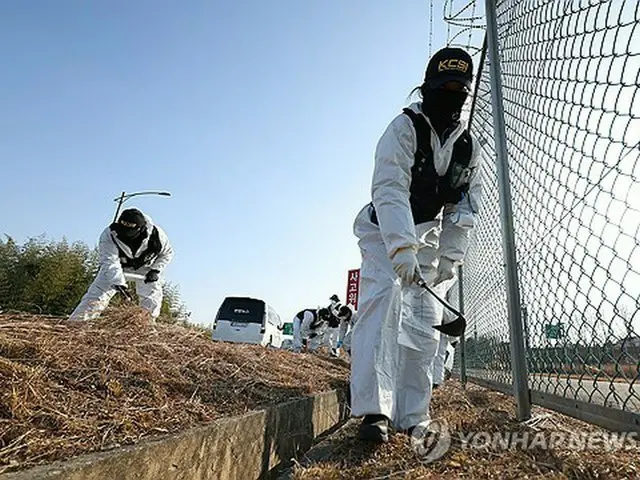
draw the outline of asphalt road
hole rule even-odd
[[[633,383],[628,381],[612,382],[605,380],[597,380],[587,377],[580,379],[576,377],[540,374],[529,374],[529,385],[530,389],[563,397],[623,410],[640,414],[640,378]],[[500,376],[496,378],[496,372],[473,369],[466,374],[484,379],[510,384],[510,376],[500,372]]]
[[[603,380],[583,379],[531,374],[530,379],[530,389],[540,391],[609,407],[639,413],[640,411],[640,380],[636,380],[633,384],[626,382],[612,382]]]

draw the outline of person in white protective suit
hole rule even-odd
[[[337,340],[333,353],[335,356],[339,356],[339,351],[343,346],[350,327],[353,316],[353,311],[349,305],[342,305],[339,309],[336,317],[339,321]]]
[[[338,355],[337,351],[338,347],[340,322],[339,312],[342,307],[339,298],[335,293],[330,298],[330,305],[326,308],[330,311],[330,316],[326,325],[324,335],[324,345],[329,348],[330,353],[334,356]]]
[[[451,374],[453,366],[455,351],[455,347],[457,344],[457,339],[442,333],[439,335],[441,335],[434,361],[433,374],[433,389],[437,388],[447,380]]]
[[[352,314],[348,324],[347,330],[342,341],[342,349],[351,357],[351,352],[352,338],[354,327],[357,321],[358,316],[357,312],[352,311]]]
[[[162,273],[173,257],[173,250],[166,233],[146,215],[136,208],[123,210],[117,222],[112,224],[103,231],[99,240],[99,272],[79,304],[69,318],[71,320],[89,320],[98,317],[107,306],[114,295],[118,292],[129,297],[125,273],[134,273],[143,278],[134,279],[141,307],[150,312],[152,318],[156,319],[160,313],[163,295],[162,287],[163,283]]]
[[[325,345],[333,356],[338,356],[338,350],[339,346],[341,321],[338,315],[332,313],[329,318],[325,329],[324,338],[324,343]]]
[[[354,222],[354,232],[359,241],[362,259],[360,278],[361,297],[352,339],[351,398],[352,416],[364,418],[359,428],[359,439],[377,442],[387,441],[391,426],[410,434],[415,426],[428,422],[432,386],[433,364],[441,334],[432,327],[442,321],[442,307],[431,295],[415,284],[420,278],[443,294],[440,283],[453,278],[456,266],[462,263],[480,199],[479,167],[481,155],[480,149],[460,119],[461,110],[470,90],[472,78],[472,59],[463,49],[446,48],[437,52],[429,62],[423,83],[419,89],[423,101],[412,104],[391,122],[377,144],[372,185],[372,202],[360,211]]]
[[[337,294],[333,294],[330,298],[330,304],[327,308],[335,315],[337,315],[339,310],[342,306],[339,298]]]
[[[434,362],[433,373],[433,389],[437,388],[447,380],[451,374],[453,367],[455,351],[455,347],[458,339],[440,332],[440,338]],[[453,313],[443,308],[443,317],[442,324],[453,322],[455,319]],[[455,276],[453,279],[442,283],[444,289],[449,293],[458,280]],[[448,294],[447,295],[447,300],[450,301]]]
[[[293,352],[301,352],[304,347],[311,351],[315,351],[321,345],[324,334],[324,329],[330,317],[330,313],[328,309],[324,308],[318,309],[306,309],[299,312],[293,319]]]

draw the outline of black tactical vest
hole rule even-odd
[[[445,204],[450,203],[455,204],[462,200],[463,196],[469,189],[469,183],[466,179],[472,154],[472,139],[466,128],[455,142],[453,147],[451,160],[444,176],[439,176],[435,168],[431,143],[431,129],[425,117],[406,107],[402,112],[410,118],[415,129],[417,138],[417,149],[414,155],[414,163],[411,169],[410,203],[414,224],[419,224],[433,220],[438,216]],[[372,210],[371,221],[378,226],[376,211]],[[464,176],[465,180],[461,181]]]
[[[311,312],[313,317],[313,320],[309,327],[309,328],[314,329],[321,325],[324,322],[319,317],[316,310],[312,309],[307,309],[300,311],[296,316],[301,322],[304,318],[304,316],[306,312]]]
[[[148,241],[146,250],[138,257],[133,259],[128,257],[116,242],[116,246],[118,247],[121,267],[136,270],[144,266],[150,265],[160,253],[162,249],[162,245],[159,238],[159,233],[157,227],[154,226]]]
[[[332,328],[337,328],[339,327],[341,322],[340,318],[331,313],[328,322],[329,327]]]

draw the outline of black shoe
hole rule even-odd
[[[378,443],[383,443],[388,442],[389,436],[389,419],[383,415],[366,415],[363,419],[361,424],[359,427],[359,438],[360,440]]]
[[[399,433],[411,437],[412,434],[415,428],[415,426],[411,426],[410,428],[404,429],[398,431]]]

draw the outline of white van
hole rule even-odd
[[[220,307],[214,321],[212,339],[216,341],[257,344],[280,348],[282,341],[282,334],[283,324],[281,319],[274,309],[262,300],[248,297],[226,297]]]

